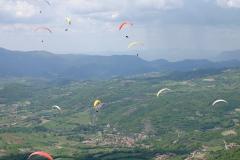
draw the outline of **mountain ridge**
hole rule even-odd
[[[233,50],[229,51],[225,51],[218,55],[216,59],[219,61],[226,60],[240,60],[240,50]]]
[[[91,79],[107,79],[116,76],[126,76],[146,73],[153,72],[166,72],[179,71],[183,72],[187,71],[212,68],[216,69],[225,68],[240,67],[240,60],[233,60],[213,62],[205,59],[193,60],[189,59],[175,62],[170,62],[166,60],[162,59],[151,61],[147,61],[136,56],[130,55],[115,55],[109,56],[87,55],[65,54],[55,54],[50,52],[42,51],[29,51],[25,52],[19,51],[11,51],[0,47],[0,76],[5,77],[40,77],[53,78],[76,79],[84,80]]]

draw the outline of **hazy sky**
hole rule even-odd
[[[94,52],[94,54],[116,54],[119,52],[128,52],[132,54],[139,52],[143,57],[148,58],[150,57],[175,59],[184,58],[199,58],[207,56],[214,56],[215,52],[226,50],[240,49],[240,0],[47,0],[0,0],[0,47],[16,50],[45,50],[60,53],[87,53]],[[144,47],[137,48],[131,51],[127,47],[128,43],[132,41],[140,41],[144,42]],[[118,29],[119,24],[124,21],[128,21],[134,24],[134,25],[121,32]],[[51,34],[45,31],[33,31],[40,26],[45,26],[50,28],[54,32]],[[68,26],[65,20],[66,17],[71,17],[72,21],[72,25]],[[124,38],[125,34],[129,35],[129,39]],[[66,27],[70,30],[65,31]],[[44,39],[44,43],[40,42]]]

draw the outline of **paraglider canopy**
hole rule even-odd
[[[68,25],[71,25],[72,23],[71,18],[70,17],[66,17],[65,19]]]
[[[136,42],[132,42],[128,44],[128,48],[130,49],[137,46],[143,46],[145,44],[143,42],[139,41],[134,41]]]
[[[102,106],[105,104],[100,101],[102,100],[98,100],[98,99],[94,101],[93,106],[93,107],[96,111],[97,113],[99,109],[103,107]]]
[[[97,100],[94,101],[93,107],[95,108],[102,103],[101,101],[97,99]]]
[[[133,24],[129,22],[124,22],[120,24],[118,28],[120,29],[118,30],[121,30],[125,28],[127,27],[125,26],[133,26]]]
[[[43,27],[37,27],[35,30],[35,32],[39,31],[43,30],[41,31],[46,31],[50,33],[52,33],[52,30],[50,28],[42,26]]]
[[[61,112],[62,111],[61,107],[60,107],[56,105],[52,106],[53,109],[56,109],[60,111]]]
[[[226,100],[222,99],[217,99],[219,100],[215,100],[212,104],[212,106],[214,106],[219,103],[223,103],[227,104],[228,102]]]
[[[53,159],[50,154],[47,153],[42,151],[39,151],[35,152],[30,155],[29,154],[28,160],[31,160],[33,158],[31,157],[39,156],[45,158],[49,160],[53,160]]]
[[[157,92],[157,97],[159,97],[159,95],[165,92],[170,91],[172,90],[168,88],[164,88],[160,90]]]

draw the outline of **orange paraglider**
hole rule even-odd
[[[45,158],[49,160],[53,160],[52,156],[49,154],[45,152],[41,151],[35,151],[37,152],[33,152],[33,153],[29,155],[28,160],[32,160],[30,159],[35,156],[39,156]]]

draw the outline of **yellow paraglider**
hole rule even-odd
[[[100,100],[95,100],[93,106],[95,108],[102,103]]]
[[[144,47],[144,43],[140,41],[134,41],[136,42],[132,42],[128,44],[128,49],[136,48],[136,52],[138,50],[140,50],[140,47],[141,49],[143,45]],[[139,56],[139,53],[136,53],[137,57]]]
[[[145,43],[138,41],[134,41],[136,42],[132,42],[128,44],[128,48],[130,49],[137,46],[143,46],[144,44]]]
[[[70,17],[66,17],[65,19],[67,24],[70,25],[72,24],[71,18]]]
[[[103,102],[102,104],[101,100],[95,100],[93,104],[93,107],[96,111],[97,113],[98,111],[103,105]]]
[[[70,17],[66,17],[65,20],[68,26],[70,26],[72,23],[72,21]],[[68,31],[70,29],[66,28],[65,31]]]

